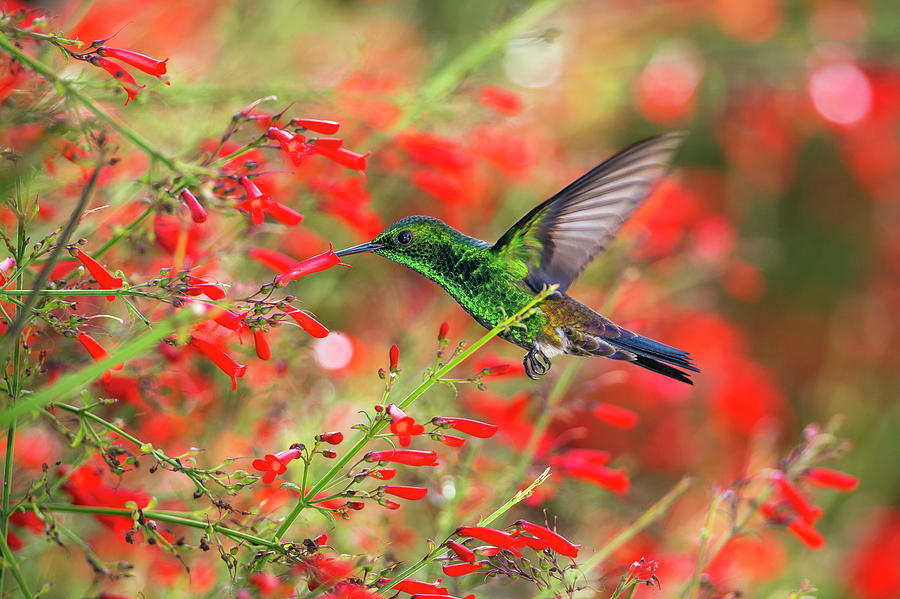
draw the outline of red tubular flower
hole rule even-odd
[[[6,276],[9,271],[15,267],[15,258],[9,257],[0,262],[0,287],[4,286],[8,281]]]
[[[282,253],[276,251],[263,248],[252,248],[247,252],[251,258],[257,261],[280,274],[290,270],[298,261]]]
[[[522,109],[522,101],[518,94],[501,87],[488,85],[481,88],[479,92],[479,101],[484,105],[506,115],[514,115],[519,113]]]
[[[277,590],[281,583],[281,580],[273,574],[265,572],[258,571],[253,573],[248,577],[248,581],[262,596],[267,596]]]
[[[629,481],[625,473],[624,469],[614,469],[580,460],[569,460],[564,463],[564,467],[567,473],[573,477],[589,481],[604,487],[620,495],[626,493],[630,485]]]
[[[471,549],[455,541],[447,541],[446,546],[460,559],[465,562],[474,563],[477,559],[475,552]]]
[[[348,267],[352,266],[342,263],[339,257],[334,252],[331,248],[329,250],[320,254],[313,256],[295,264],[291,269],[284,273],[275,277],[275,284],[280,287],[286,285],[293,280],[301,277],[328,269],[339,264]]]
[[[311,138],[309,142],[315,142],[315,145],[322,147],[328,148],[335,149],[342,147],[343,143],[343,139],[339,138]]]
[[[515,369],[512,365],[508,364],[497,364],[497,365],[486,367],[481,370],[481,374],[488,376],[501,376],[507,374],[514,373]]]
[[[772,478],[774,483],[781,493],[784,498],[788,501],[800,517],[809,524],[813,524],[817,518],[821,515],[821,509],[809,503],[807,500],[795,486],[788,481],[784,473],[778,470]]]
[[[387,499],[382,500],[382,505],[386,508],[392,510],[397,510],[401,508],[401,504]]]
[[[96,49],[97,54],[117,59],[148,74],[161,78],[166,74],[166,63],[168,58],[161,61],[130,50],[101,46]]]
[[[388,404],[387,411],[393,420],[390,426],[391,432],[398,436],[398,441],[402,447],[407,447],[411,444],[411,437],[420,435],[424,433],[424,426],[416,423],[414,419],[405,414],[400,408],[393,404]]]
[[[300,166],[303,157],[309,156],[315,153],[315,148],[306,143],[306,138],[302,135],[296,135],[275,127],[270,127],[267,132],[267,136],[271,139],[278,141],[283,151],[287,153],[295,166]]]
[[[125,104],[137,97],[138,90],[147,86],[144,85],[138,85],[132,75],[120,65],[104,58],[95,57],[90,61],[95,65],[105,70],[116,79],[126,92],[127,96]]]
[[[75,257],[83,264],[85,268],[97,282],[100,288],[105,289],[118,289],[122,287],[125,282],[121,279],[114,276],[110,273],[94,259],[79,248],[75,248]],[[113,301],[115,296],[107,296],[108,301]]]
[[[194,223],[204,223],[207,219],[207,213],[194,194],[189,189],[183,189],[180,195],[185,204],[188,208]]]
[[[230,377],[232,381],[232,390],[236,390],[237,378],[243,377],[246,372],[246,366],[237,362],[224,352],[223,350],[213,343],[196,335],[191,335],[189,345],[195,348],[206,356],[218,367]]]
[[[858,486],[859,479],[852,475],[835,470],[822,468],[809,468],[804,473],[808,482],[818,486],[836,489],[842,491],[850,491],[854,489]]]
[[[257,470],[264,473],[263,478],[263,483],[268,485],[274,481],[275,477],[286,472],[287,464],[291,461],[301,457],[301,453],[299,449],[292,448],[275,454],[266,454],[264,458],[253,460],[252,467]]]
[[[497,425],[486,423],[472,419],[452,417],[436,417],[432,422],[439,426],[447,424],[452,428],[466,434],[479,438],[487,438],[492,437],[496,433],[498,429]]]
[[[597,418],[617,428],[628,429],[634,428],[639,423],[639,416],[634,412],[625,408],[611,404],[601,402],[595,405],[593,412]]]
[[[191,296],[205,295],[212,300],[219,300],[224,298],[226,294],[224,290],[216,284],[212,283],[201,278],[190,275],[187,281],[188,286],[185,292],[186,295]]]
[[[291,125],[302,127],[309,130],[328,135],[332,135],[337,132],[340,126],[340,122],[314,119],[292,119],[290,122]]]
[[[99,361],[108,357],[108,352],[94,339],[89,335],[82,333],[77,336],[77,338],[89,353],[94,360]]]
[[[365,503],[361,501],[348,501],[346,505],[350,509],[357,511],[364,509]]]
[[[379,469],[375,469],[368,472],[368,476],[381,480],[389,480],[394,478],[396,474],[396,468],[381,468]]]
[[[438,199],[447,204],[457,204],[465,200],[465,191],[459,180],[453,176],[439,172],[425,169],[417,169],[411,174],[410,179],[415,186]]]
[[[441,323],[438,334],[438,342],[442,342],[447,340],[449,332],[449,324],[445,321]]]
[[[319,338],[323,338],[328,336],[329,330],[323,325],[306,313],[292,306],[284,306],[283,311],[295,320],[305,331],[314,337]]]
[[[463,438],[452,435],[440,433],[436,435],[438,440],[446,445],[450,447],[459,447],[465,444],[466,440]]]
[[[429,451],[405,449],[392,449],[369,452],[365,455],[364,459],[369,462],[387,461],[413,466],[432,466],[437,464],[437,454],[433,451]]]
[[[381,486],[385,493],[389,494],[409,500],[418,500],[424,498],[427,493],[427,489],[423,487],[389,485]]]
[[[549,545],[545,542],[537,538],[531,536],[525,535],[518,535],[517,539],[518,538],[522,541],[524,545],[538,552],[547,549]]]
[[[337,453],[333,450],[329,449],[325,449],[321,450],[321,455],[326,458],[329,459],[333,459],[337,457]]]
[[[433,583],[429,583],[412,579],[405,579],[392,584],[391,589],[410,594],[423,593],[432,593],[447,596],[447,589],[439,586],[440,578]],[[381,578],[377,583],[382,586],[391,583],[393,579],[385,578]]]
[[[398,372],[399,356],[399,347],[395,344],[390,347],[389,353],[389,367],[391,372]]]
[[[299,224],[303,218],[300,214],[262,193],[253,181],[245,176],[238,180],[244,187],[248,195],[248,199],[235,205],[236,209],[248,211],[251,216],[251,221],[255,226],[263,223],[265,214],[268,214],[283,224],[291,226]]]
[[[271,357],[271,350],[264,333],[262,330],[256,329],[258,330],[253,331],[256,354],[261,360],[268,361]]]
[[[442,571],[448,576],[455,577],[467,575],[479,570],[485,565],[485,562],[468,563],[464,562],[463,563],[453,564],[447,564],[442,566]]]
[[[333,432],[328,432],[317,435],[316,439],[329,444],[334,445],[338,445],[343,441],[344,437],[342,433],[338,431]]]
[[[232,331],[240,331],[245,325],[243,320],[248,312],[240,313],[237,313],[231,310],[225,310],[215,316],[213,320],[218,324]]]
[[[532,534],[539,539],[545,542],[553,551],[571,558],[576,558],[581,545],[577,545],[572,543],[551,529],[523,520],[518,520],[515,525],[523,530]]]
[[[825,542],[823,535],[814,528],[813,525],[800,518],[794,518],[788,525],[788,529],[807,546],[813,549],[818,549],[824,546]]]
[[[109,356],[106,350],[94,339],[89,335],[82,333],[77,336],[79,341],[89,353],[95,361],[101,361]],[[111,375],[107,370],[102,376],[102,381],[110,381]],[[119,371],[124,365],[120,363],[112,368]]]
[[[479,539],[497,547],[511,551],[517,557],[523,556],[517,549],[525,545],[522,541],[510,534],[493,528],[477,526],[462,526],[457,529],[456,533],[461,536],[471,537]]]
[[[359,154],[343,147],[335,149],[323,146],[316,145],[315,148],[317,153],[351,170],[365,171],[367,167],[367,159],[369,153],[363,154]]]

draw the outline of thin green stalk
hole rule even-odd
[[[542,409],[535,424],[527,446],[519,458],[507,484],[509,488],[514,488],[523,475],[530,464],[537,450],[544,433],[548,427],[554,415],[554,409],[564,397],[582,363],[582,360],[570,360],[555,383],[547,398],[546,407]]]
[[[81,418],[85,418],[93,421],[111,431],[141,448],[145,445],[142,441],[87,409],[56,402],[53,405],[57,408],[77,415]],[[199,478],[192,472],[177,460],[169,457],[155,450],[151,449],[149,453],[157,460],[166,463],[176,470],[184,473],[194,484],[197,490],[208,496],[211,499],[215,499]]]
[[[517,15],[492,31],[451,61],[433,76],[429,80],[417,94],[413,103],[405,112],[392,129],[376,140],[376,144],[407,127],[422,111],[456,88],[468,74],[501,49],[512,38],[538,23],[560,4],[563,0],[537,0]]]
[[[684,477],[673,488],[628,526],[619,533],[597,552],[581,564],[579,569],[583,572],[587,572],[591,569],[605,560],[614,552],[651,524],[663,516],[670,508],[690,487],[694,481],[689,477]],[[556,581],[547,588],[535,595],[533,599],[546,599],[559,593],[563,581]]]
[[[705,554],[722,498],[722,493],[717,493],[710,505],[704,526],[700,532],[700,541],[698,549],[697,563],[685,596],[691,598],[696,597],[699,591],[700,581],[701,575],[705,565]]]
[[[150,519],[162,522],[204,530],[211,528],[218,533],[237,541],[243,541],[260,546],[281,552],[281,544],[275,542],[217,524],[176,515],[164,511],[148,510],[142,510],[144,517]],[[40,506],[41,510],[51,512],[59,512],[117,516],[132,517],[134,510],[123,508],[73,505],[69,504],[45,504]]]
[[[11,499],[12,481],[16,427],[13,421],[7,432],[7,441],[4,465],[4,473],[2,493],[2,512],[0,512],[0,536],[5,540],[7,536],[9,523]],[[9,405],[14,405],[20,397],[23,385],[22,374],[22,343],[17,331],[14,343],[13,363]],[[26,241],[25,218],[23,211],[19,211],[17,226],[17,238],[16,259],[20,261],[24,254]],[[2,596],[5,583],[5,574],[6,568],[1,568],[0,573],[0,596]],[[11,566],[14,570],[18,567],[13,556],[10,556]],[[15,280],[15,287],[21,287],[21,276]],[[22,197],[17,191],[17,198]],[[12,330],[7,332],[13,334]]]
[[[473,344],[449,360],[447,364],[435,371],[396,405],[401,408],[407,407],[439,380],[497,335],[515,323],[541,301],[547,297],[553,290],[547,289],[537,295],[519,311],[504,320]],[[280,540],[313,497],[332,482],[344,467],[352,461],[372,439],[376,435],[388,424],[385,420],[373,425],[369,431],[360,433],[354,444],[300,500],[277,530],[274,536],[275,540]]]
[[[476,526],[487,526],[518,503],[530,496],[533,490],[549,478],[551,469],[547,467],[530,485],[518,492],[509,500],[488,516],[483,518],[478,522]],[[386,583],[379,588],[378,592],[386,594],[391,591],[390,587],[408,578],[433,561],[444,552],[443,544],[453,536],[452,532],[422,559],[392,578],[390,582]]]
[[[0,571],[2,572],[9,568],[17,582],[22,593],[26,597],[30,599],[34,596],[29,589],[27,584],[16,560],[6,541],[6,534],[0,537],[0,550],[4,559],[7,563]]]
[[[39,61],[30,57],[12,44],[6,35],[0,32],[0,49],[13,56],[16,60],[63,90],[67,96],[77,101],[95,116],[131,142],[147,155],[163,164],[175,173],[183,177],[191,183],[195,184],[196,180],[194,176],[186,171],[187,165],[167,156],[153,147],[150,143],[134,130],[120,123],[104,111],[89,97],[81,92],[73,82],[59,77],[50,67]]]
[[[0,412],[0,431],[21,416],[55,401],[61,401],[76,394],[103,374],[107,370],[123,362],[127,362],[151,348],[182,325],[197,317],[188,310],[183,310],[165,320],[155,324],[154,328],[149,329],[112,351],[108,357],[93,363],[77,371],[62,376],[54,384],[35,392],[16,404]]]

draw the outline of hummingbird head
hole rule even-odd
[[[456,248],[467,240],[475,241],[452,228],[438,218],[424,216],[409,216],[398,221],[388,227],[369,242],[335,252],[337,256],[345,256],[358,253],[369,252],[377,254],[429,276],[431,270]]]

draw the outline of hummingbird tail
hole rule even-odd
[[[615,359],[626,360],[644,368],[688,384],[693,384],[689,374],[678,368],[699,372],[698,368],[693,364],[688,353],[678,349],[639,335],[631,337],[606,338],[606,341],[620,350],[609,357]]]

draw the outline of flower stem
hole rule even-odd
[[[82,105],[99,119],[130,141],[142,151],[153,159],[158,161],[175,173],[185,178],[188,182],[193,184],[197,182],[193,174],[186,172],[186,165],[168,156],[157,150],[137,132],[120,123],[104,111],[89,97],[80,91],[72,81],[60,77],[47,65],[30,57],[10,42],[7,36],[0,31],[0,49],[11,55],[19,62],[64,91],[65,95]]]
[[[7,563],[0,571],[3,572],[8,568],[12,571],[13,576],[16,580],[23,595],[29,599],[31,599],[33,596],[28,587],[27,583],[15,558],[7,543],[5,534],[0,537],[0,550],[4,559]]]
[[[433,385],[494,337],[505,330],[524,316],[536,305],[548,296],[554,289],[546,289],[538,294],[521,309],[501,322],[473,344],[455,356],[442,367],[436,370],[402,400],[397,404],[401,409],[410,405]],[[371,427],[369,431],[361,433],[354,444],[300,500],[277,530],[274,536],[276,541],[281,539],[305,507],[309,505],[312,498],[335,479],[340,471],[356,457],[375,435],[387,425],[387,421],[381,421]]]
[[[483,518],[478,522],[476,526],[486,526],[505,513],[518,503],[531,495],[532,491],[550,477],[550,468],[548,467],[533,481],[524,489],[518,492],[509,500],[488,516]],[[452,533],[420,560],[392,578],[390,582],[386,583],[378,589],[379,592],[387,594],[394,585],[408,578],[433,561],[444,551],[443,544],[452,537],[454,533]]]
[[[615,551],[655,521],[662,517],[670,508],[690,487],[693,483],[693,479],[689,477],[684,477],[668,492],[659,500],[638,517],[634,522],[624,529],[597,552],[580,565],[580,571],[586,572],[606,559]],[[545,599],[556,596],[560,593],[560,586],[564,582],[556,581],[539,593],[532,599]]]
[[[152,510],[142,510],[143,514],[146,518],[177,525],[204,530],[211,528],[218,533],[228,537],[237,542],[245,541],[251,544],[282,552],[281,544],[217,524],[160,511]],[[41,510],[51,512],[60,512],[131,517],[135,511],[125,508],[118,508],[99,506],[87,506],[64,504],[45,504],[40,506]]]

